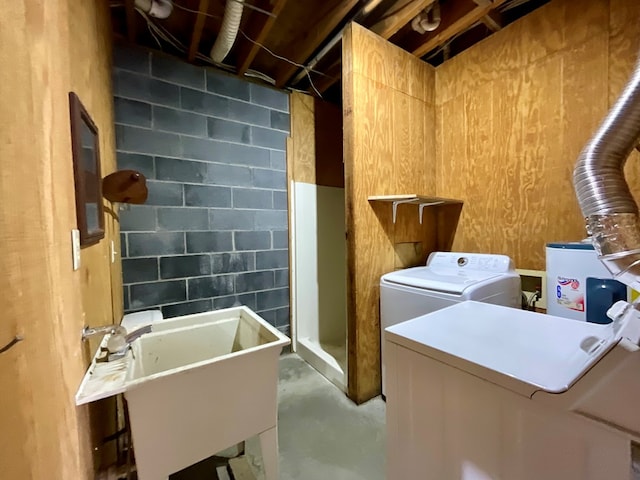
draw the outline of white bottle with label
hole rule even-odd
[[[599,260],[597,253],[589,240],[581,242],[557,243],[549,243],[546,248],[547,296],[547,313],[551,315],[586,321],[587,287],[587,277],[607,279],[613,278],[611,274]]]

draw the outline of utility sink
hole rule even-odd
[[[131,344],[131,348],[122,359],[104,363],[97,362],[97,353],[75,397],[78,405],[121,393],[126,398],[134,444],[138,476],[142,480],[166,479],[169,475],[255,435],[259,435],[262,447],[267,480],[278,479],[277,412],[278,359],[282,348],[291,341],[246,306],[180,317],[152,324],[152,333],[143,335]]]

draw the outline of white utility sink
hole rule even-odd
[[[78,405],[123,392],[127,401],[134,445],[138,475],[141,480],[167,479],[169,475],[255,435],[260,437],[267,480],[278,479],[277,407],[278,359],[282,348],[291,341],[246,306],[181,317],[154,323],[151,332],[135,340],[123,359],[97,364],[95,357],[75,397]]]

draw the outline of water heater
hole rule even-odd
[[[613,279],[611,274],[598,259],[597,253],[589,241],[582,242],[558,243],[549,243],[546,248],[547,296],[547,314],[596,323],[609,323],[610,319],[606,316],[606,312],[617,300],[628,300],[627,286]]]

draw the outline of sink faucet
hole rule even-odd
[[[126,335],[126,329],[120,325],[112,324],[113,325],[108,325],[96,327],[85,326],[82,331],[82,340],[83,342],[96,335],[109,333],[111,334]]]
[[[112,324],[113,325],[108,325],[96,327],[85,326],[82,332],[82,340],[83,342],[96,335],[100,335],[111,334],[107,342],[107,349],[111,355],[112,354],[123,351],[127,345],[126,338],[127,332],[125,328],[120,325]]]
[[[110,359],[114,359],[123,356],[127,348],[131,343],[144,334],[152,331],[151,325],[144,326],[128,333],[126,329],[120,325],[113,324],[97,327],[93,327],[85,326],[82,332],[82,341],[86,341],[90,337],[101,334],[111,334],[107,342],[107,349],[110,354]]]

